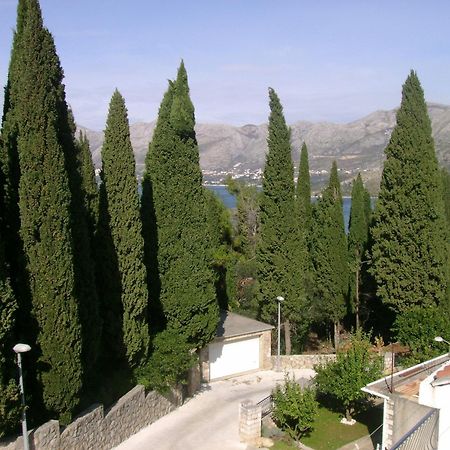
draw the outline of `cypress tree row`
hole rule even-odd
[[[200,169],[198,148],[194,128],[195,123],[194,108],[190,99],[186,70],[182,61],[175,82],[171,82],[162,102],[154,135],[149,148],[144,183],[144,188],[151,189],[151,196],[143,196],[143,202],[153,198],[153,205],[142,204],[143,220],[151,225],[152,217],[145,217],[153,212],[156,223],[156,233],[152,236],[146,235],[146,239],[154,240],[157,235],[157,264],[159,272],[160,292],[160,299],[168,329],[176,331],[181,336],[194,348],[201,347],[211,340],[214,335],[218,321],[218,310],[214,288],[214,275],[211,268],[206,202],[202,184],[202,174]]]
[[[353,183],[351,198],[351,206],[349,224],[348,244],[350,265],[351,271],[349,278],[350,283],[349,286],[351,311],[355,314],[356,324],[356,329],[360,328],[360,304],[361,274],[363,259],[365,258],[368,244],[369,222],[370,220],[369,211],[367,211],[367,197],[368,193],[363,184],[360,172],[357,176]]]
[[[268,131],[268,150],[263,177],[263,188],[260,206],[260,240],[257,251],[257,267],[260,290],[259,305],[261,318],[272,323],[276,322],[277,303],[276,298],[281,295],[286,299],[283,305],[286,353],[290,353],[290,326],[300,321],[301,308],[304,301],[304,295],[302,287],[302,270],[305,266],[303,247],[304,242],[298,228],[295,215],[295,199],[293,169],[290,141],[290,131],[286,124],[281,104],[277,95],[273,89],[269,89],[270,111]]]
[[[448,263],[446,247],[446,236],[442,190],[429,119],[422,89],[416,73],[412,70],[403,87],[401,106],[397,113],[397,123],[385,152],[386,156],[379,195],[374,215],[374,224],[371,230],[374,243],[372,250],[372,271],[377,283],[377,293],[383,302],[398,312],[406,311],[415,305],[419,307],[427,307],[439,305],[445,298],[447,279],[446,272]]]
[[[315,208],[313,217],[314,221],[312,243],[312,256],[316,289],[316,299],[318,310],[325,322],[332,322],[334,326],[334,341],[336,350],[339,345],[339,335],[340,325],[346,311],[346,297],[348,289],[348,260],[347,239],[345,233],[342,206],[342,199],[336,162],[333,162],[328,186],[324,191]]]
[[[67,421],[78,404],[83,374],[81,355],[82,347],[78,300],[75,296],[76,286],[74,265],[73,236],[71,226],[71,194],[63,145],[65,141],[64,130],[68,127],[67,118],[61,111],[64,90],[62,84],[62,72],[51,35],[43,26],[38,1],[29,0],[19,16],[22,20],[16,66],[13,72],[14,80],[10,80],[9,102],[13,107],[20,167],[19,202],[21,225],[20,233],[23,241],[29,275],[34,318],[39,326],[37,341],[39,356],[39,380],[42,385],[43,401],[49,411],[59,413],[63,421]]]
[[[146,283],[146,273],[144,263],[144,245],[142,235],[142,227],[139,214],[139,203],[133,150],[131,144],[128,119],[124,99],[116,89],[111,99],[105,133],[105,138],[101,152],[102,158],[102,184],[104,199],[107,205],[109,227],[120,276],[120,298],[123,315],[122,320],[123,339],[127,361],[132,368],[141,364],[146,357],[149,346],[149,334],[147,318],[148,294]]]

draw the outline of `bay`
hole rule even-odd
[[[206,185],[206,187],[215,193],[223,202],[226,208],[232,209],[236,207],[236,198],[231,194],[227,190],[226,186],[220,185]],[[348,231],[348,227],[351,205],[351,197],[343,197],[343,209],[344,221],[346,232]],[[312,197],[311,199],[314,203],[317,199],[317,197]]]

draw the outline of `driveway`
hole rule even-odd
[[[160,450],[245,450],[247,445],[239,442],[238,425],[239,403],[246,399],[258,401],[269,395],[275,385],[283,382],[284,373],[271,371],[260,371],[251,374],[203,385],[202,389],[191,399],[178,409],[137,433],[115,448],[119,450],[145,450],[149,449]],[[295,369],[289,371],[296,379],[305,378],[310,378],[314,375],[314,371],[309,369]]]

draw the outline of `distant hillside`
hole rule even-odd
[[[376,190],[379,183],[384,155],[383,151],[388,142],[392,130],[395,124],[395,110],[375,112],[361,119],[346,124],[298,122],[291,125],[292,132],[293,156],[295,163],[299,158],[299,150],[304,140],[308,145],[310,160],[310,169],[314,172],[313,180],[317,189],[327,178],[327,173],[333,160],[337,160],[342,180],[351,180],[359,170],[372,191]],[[222,124],[198,124],[196,129],[200,150],[200,161],[206,180],[219,180],[227,173],[233,173],[237,176],[242,176],[249,172],[255,172],[263,168],[266,149],[267,125],[247,125],[240,127]],[[450,168],[450,106],[437,104],[428,104],[428,109],[431,120],[438,158],[441,164]],[[130,126],[131,138],[136,158],[138,177],[143,173],[145,157],[154,128],[155,122],[149,123],[137,123]],[[79,127],[87,132],[90,141],[95,165],[100,167],[100,150],[103,138],[103,133]]]

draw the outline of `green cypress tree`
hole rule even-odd
[[[37,1],[29,0],[26,5],[21,34],[18,60],[20,76],[10,84],[9,101],[14,108],[20,169],[19,198],[21,225],[20,231],[24,246],[30,282],[34,317],[39,327],[37,342],[39,357],[39,375],[45,407],[50,411],[59,413],[62,421],[67,421],[78,404],[83,374],[81,355],[82,347],[78,300],[75,296],[76,287],[71,219],[71,194],[63,144],[65,139],[60,130],[68,124],[61,121],[68,118],[61,116],[61,101],[64,95],[62,80],[63,75],[56,52],[52,36],[43,26],[40,8]]]
[[[442,182],[443,192],[444,207],[446,220],[447,222],[447,228],[450,229],[450,173],[446,168],[442,168],[441,171]]]
[[[214,277],[211,266],[206,203],[202,185],[202,176],[199,164],[199,154],[194,128],[195,123],[194,108],[190,99],[186,70],[182,61],[175,82],[171,83],[161,105],[155,133],[149,148],[146,170],[147,181],[151,181],[153,205],[142,205],[142,214],[153,209],[156,222],[157,249],[157,262],[160,284],[160,299],[168,329],[177,330],[193,348],[201,347],[213,338],[218,321],[218,310],[214,288]],[[148,197],[143,198],[143,203]]]
[[[116,89],[111,99],[105,133],[105,138],[101,152],[102,156],[102,181],[107,204],[109,219],[109,226],[118,264],[121,290],[120,294],[123,311],[123,337],[127,361],[133,367],[142,363],[147,354],[149,345],[149,334],[147,318],[148,292],[146,284],[146,273],[144,263],[144,245],[142,235],[142,227],[139,214],[139,203],[133,150],[131,144],[128,119],[124,99]]]
[[[21,91],[18,87],[23,69],[20,54],[23,36],[23,32],[27,9],[28,0],[19,0],[17,10],[17,22],[15,30],[8,74],[8,80],[6,85],[2,120],[0,151],[0,164],[3,175],[2,182],[3,195],[2,200],[2,208],[4,219],[2,226],[2,231],[4,238],[5,259],[11,276],[11,287],[20,306],[16,322],[16,332],[22,341],[34,342],[36,338],[34,328],[30,320],[30,309],[31,309],[28,278],[26,274],[25,265],[26,264],[20,232],[19,196],[18,192],[20,173],[17,143],[18,136],[17,101],[17,95],[13,94]]]
[[[145,161],[145,170],[142,182],[141,215],[144,243],[144,248],[145,262],[147,270],[147,283],[150,296],[152,300],[149,306],[149,322],[151,326],[151,332],[154,333],[164,330],[166,326],[166,321],[160,295],[161,286],[160,273],[158,262],[158,227],[156,219],[155,203],[153,190],[152,171],[157,169],[159,162],[160,153],[174,145],[172,141],[173,135],[170,126],[170,113],[173,100],[173,93],[174,89],[173,82],[169,81],[169,88],[165,94],[160,106],[157,123],[154,131],[153,138],[149,145],[149,149]],[[162,224],[162,217],[160,221]]]
[[[80,171],[80,176],[82,184],[82,190],[84,202],[84,208],[87,214],[88,229],[91,242],[94,242],[94,237],[97,227],[99,215],[99,193],[98,186],[96,181],[94,164],[93,164],[89,141],[85,133],[80,132],[77,144],[79,148],[78,155]]]
[[[299,173],[297,183],[296,195],[300,229],[304,231],[306,237],[310,236],[311,229],[312,217],[311,194],[311,188],[309,168],[308,150],[307,149],[306,143],[303,143],[301,150],[299,168]]]
[[[371,231],[374,243],[372,249],[372,272],[377,283],[377,293],[383,302],[398,312],[406,311],[414,305],[421,307],[429,307],[444,302],[447,280],[446,272],[448,263],[446,247],[446,235],[442,192],[430,123],[422,89],[416,73],[412,70],[403,87],[401,106],[397,113],[397,122],[385,151],[386,155],[378,200],[375,208],[374,221]]]
[[[315,274],[316,298],[318,312],[322,315],[322,320],[333,323],[335,348],[339,347],[339,331],[341,322],[345,315],[346,307],[346,299],[348,288],[348,258],[347,241],[345,233],[342,206],[342,199],[336,162],[333,162],[329,183],[314,209],[314,218],[312,245],[312,256]]]
[[[370,218],[367,208],[367,191],[364,186],[359,172],[353,183],[351,198],[351,206],[349,224],[348,244],[351,273],[349,277],[350,282],[349,286],[351,311],[355,314],[356,324],[356,329],[360,328],[360,308],[361,278],[362,264],[368,261],[363,261],[366,256],[368,241],[369,224]]]
[[[296,221],[295,212],[295,193],[290,141],[290,131],[286,124],[281,103],[277,95],[273,89],[269,89],[270,111],[268,131],[268,150],[263,177],[263,188],[260,206],[260,239],[257,251],[257,267],[260,290],[259,302],[260,308],[260,317],[272,323],[276,322],[277,303],[276,298],[281,295],[286,299],[283,305],[286,353],[290,354],[290,328],[301,321],[301,311],[304,300],[304,293],[302,287],[301,269],[304,268],[303,240]]]

